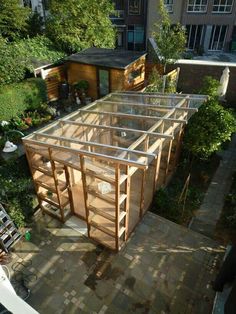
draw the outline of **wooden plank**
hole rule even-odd
[[[87,190],[86,179],[84,163],[84,156],[82,155],[80,155],[81,171],[82,182],[83,188],[83,192],[85,208],[86,218],[87,227],[88,237],[90,237],[90,232],[89,215],[89,210],[87,201],[88,199]]]
[[[164,133],[151,132],[139,129],[128,128],[124,127],[118,127],[112,126],[111,122],[109,126],[100,124],[95,124],[80,122],[75,121],[71,120],[64,119],[60,119],[63,123],[68,124],[76,125],[84,127],[83,126],[94,128],[103,129],[122,131],[135,133],[142,134],[147,134],[155,136],[162,138],[171,138],[171,136],[163,134]]]
[[[65,218],[64,213],[62,206],[61,197],[61,193],[59,189],[58,190],[58,185],[56,184],[57,182],[57,176],[55,167],[55,163],[52,158],[52,153],[51,148],[48,148],[49,154],[49,159],[51,163],[52,171],[53,176],[55,184],[57,199],[58,197],[58,201],[61,217],[62,222],[65,222]]]
[[[109,161],[113,160],[114,162],[118,162],[125,165],[129,164],[128,165],[140,168],[146,168],[148,164],[141,162],[137,162],[124,159],[112,156],[108,156],[103,154],[90,152],[79,149],[70,148],[65,146],[60,146],[53,144],[31,139],[29,138],[24,138],[23,140],[27,145],[31,144],[33,145],[37,145],[45,147],[50,147],[58,149],[56,150],[69,151],[74,153],[77,152],[85,156],[97,158],[95,159],[100,160],[104,160]]]
[[[84,145],[98,147],[102,147],[113,150],[116,150],[129,153],[133,153],[141,156],[150,157],[155,157],[155,155],[153,154],[140,151],[136,150],[132,150],[125,148],[109,145],[105,144],[101,144],[96,142],[73,139],[71,137],[57,136],[52,135],[47,133],[40,133],[34,132],[35,135],[38,136],[54,139],[62,141],[67,141],[71,143],[76,143]]]
[[[119,251],[119,247],[120,239],[119,240],[120,234],[119,235],[120,229],[120,225],[119,221],[120,213],[120,164],[118,164],[117,163],[115,171],[116,169],[115,182],[116,182],[115,189],[115,199],[116,219],[115,227],[116,241],[116,251]]]
[[[130,200],[130,183],[131,179],[130,168],[129,166],[126,166],[126,171],[125,173],[127,177],[125,185],[125,190],[126,198],[125,202],[124,207],[126,213],[125,220],[124,225],[125,223],[125,241],[127,241],[128,237],[128,232],[129,232],[128,228],[129,224],[129,218]]]
[[[148,108],[146,109],[166,109],[167,111],[171,109],[180,110],[184,110],[188,111],[197,112],[198,110],[197,108],[179,107],[171,106],[167,106],[156,104],[145,104],[132,102],[124,101],[112,101],[104,100],[106,101],[98,100],[97,103],[105,104],[114,104],[118,106],[124,106],[139,107],[144,109]]]
[[[97,111],[85,109],[80,109],[80,112],[84,113],[88,113],[100,115],[106,115],[111,116],[124,117],[132,119],[142,119],[158,120],[164,120],[174,122],[182,123],[186,123],[187,121],[185,120],[177,119],[166,117],[160,117],[143,115],[139,115],[129,114],[118,112],[117,112]],[[173,107],[173,110],[175,110],[175,107]]]

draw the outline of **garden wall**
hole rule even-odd
[[[236,107],[236,63],[224,62],[205,61],[195,60],[180,60],[173,65],[168,66],[168,70],[171,70],[175,68],[180,67],[180,72],[178,84],[178,90],[184,93],[196,93],[202,86],[202,81],[205,76],[211,76],[219,81],[225,67],[229,66],[230,72],[229,84],[228,87],[226,97],[227,102],[232,106]]]

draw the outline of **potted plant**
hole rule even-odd
[[[75,100],[77,96],[81,100],[81,104],[84,105],[86,104],[86,97],[89,87],[89,82],[85,80],[82,80],[74,84],[75,96]]]

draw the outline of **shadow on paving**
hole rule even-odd
[[[67,227],[47,216],[41,217],[32,226],[32,237],[31,242],[22,241],[15,246],[11,265],[15,271],[11,270],[12,278],[23,271],[25,279],[31,290],[31,295],[26,301],[41,314],[80,313],[146,313],[165,314],[169,313],[180,314],[190,313],[199,314],[211,313],[215,293],[211,290],[210,283],[215,277],[218,263],[224,254],[224,249],[211,239],[182,227],[151,213],[147,213],[142,222],[137,228],[122,251],[117,254],[112,253],[91,241],[74,230]]]

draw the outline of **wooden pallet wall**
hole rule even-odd
[[[44,70],[43,68],[41,71],[41,75],[44,80],[45,80],[47,89],[48,100],[50,101],[57,100],[59,97],[59,86],[61,82],[65,81],[66,77],[65,74],[64,65],[60,65],[62,66],[58,66],[48,69]]]

